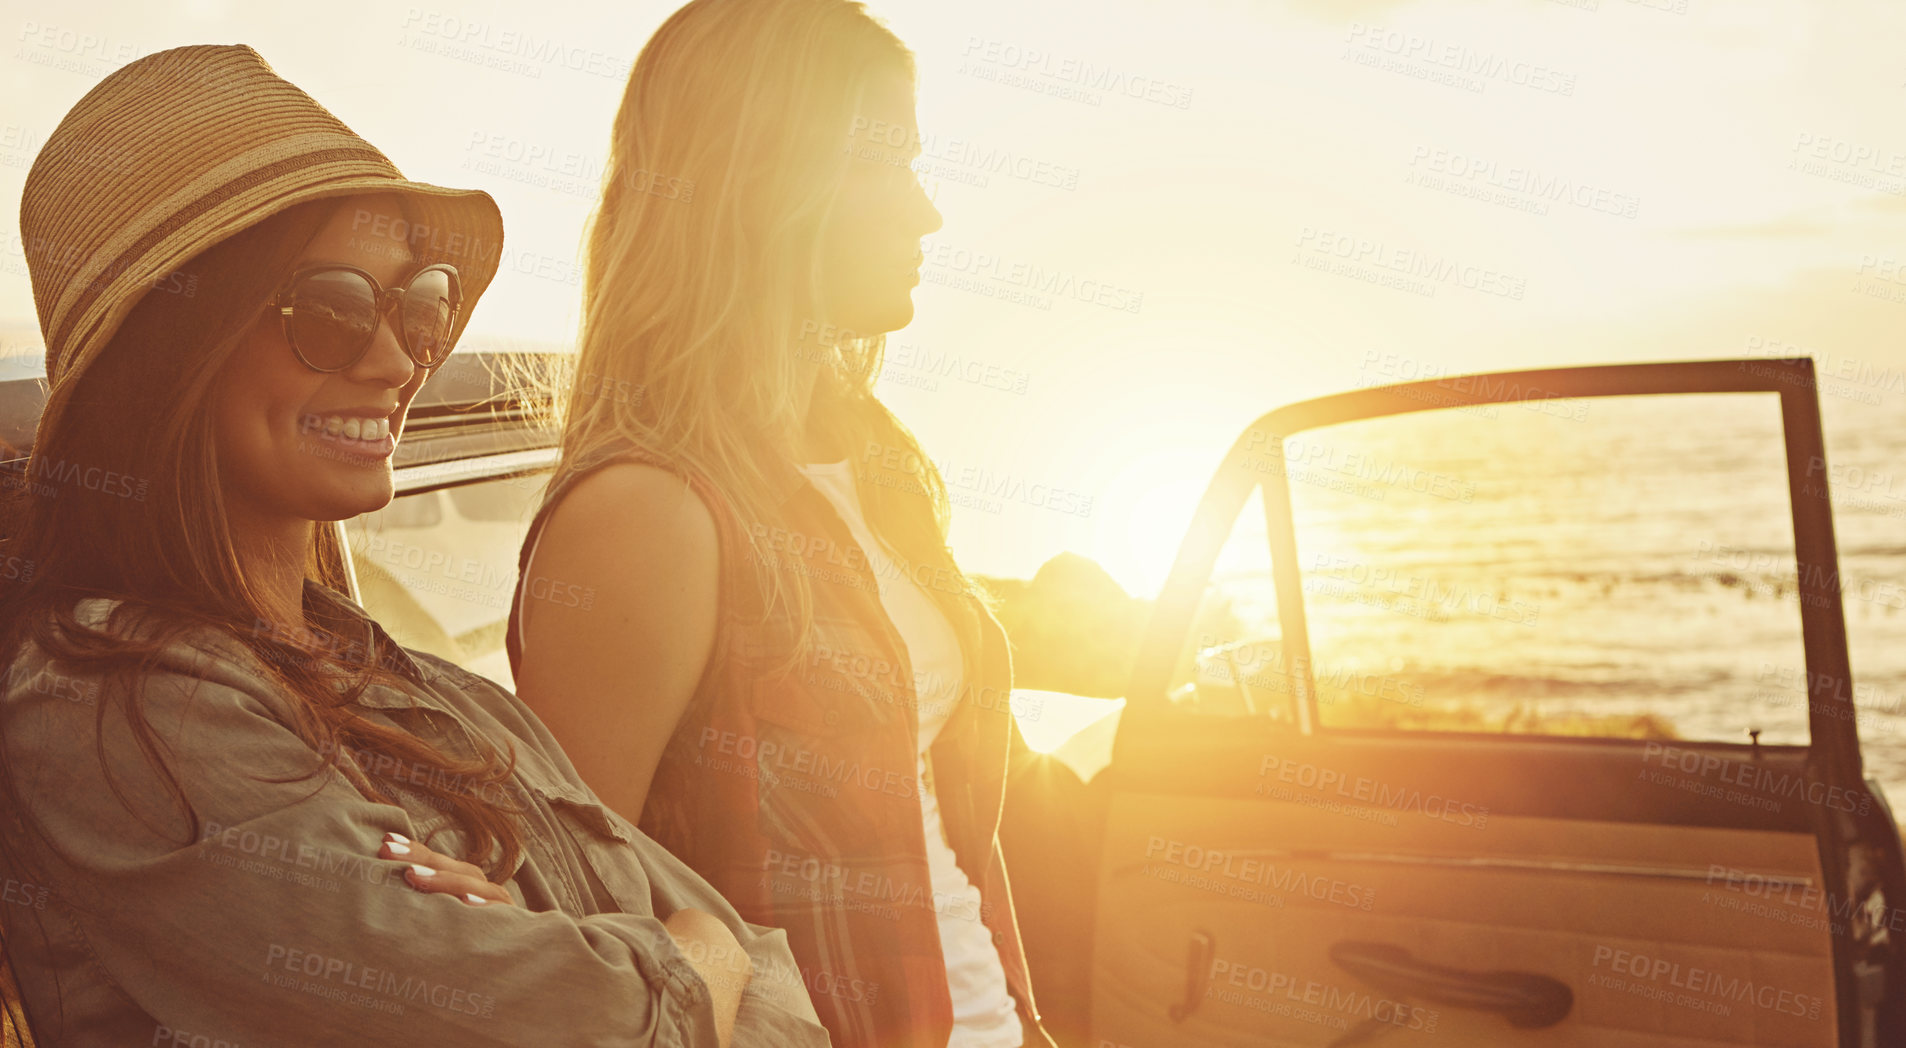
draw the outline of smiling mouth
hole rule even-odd
[[[394,450],[396,442],[388,417],[378,417],[306,414],[301,422],[301,433],[333,445],[343,452],[371,459],[381,459],[389,456]]]

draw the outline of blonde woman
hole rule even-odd
[[[526,539],[509,639],[518,686],[602,797],[709,879],[751,921],[785,929],[813,1002],[837,1047],[1049,1045],[1038,1024],[997,837],[1011,734],[1009,653],[1003,631],[947,549],[948,499],[934,465],[872,391],[886,333],[910,323],[922,241],[942,220],[910,166],[919,149],[911,52],[858,4],[839,0],[695,0],[671,16],[640,53],[615,123],[603,197],[589,236],[582,339],[564,409],[561,464]],[[553,599],[571,584],[584,579],[592,600]]]

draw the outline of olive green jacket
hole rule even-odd
[[[828,1044],[781,932],[746,923],[704,880],[600,802],[535,715],[508,691],[438,658],[396,647],[359,607],[316,583],[306,583],[306,608],[411,676],[405,688],[373,685],[360,701],[368,716],[413,732],[454,757],[473,754],[472,736],[517,754],[508,798],[526,807],[525,858],[501,882],[519,905],[471,906],[452,896],[417,892],[401,877],[406,863],[375,857],[387,830],[470,862],[465,835],[421,793],[403,792],[401,805],[370,799],[359,754],[316,776],[319,754],[290,729],[290,702],[243,645],[203,630],[170,646],[144,687],[144,712],[173,774],[201,820],[195,835],[129,730],[122,696],[27,645],[8,672],[0,705],[0,738],[19,799],[45,839],[11,810],[0,814],[0,921],[37,1038],[55,1045],[189,1045],[704,1046],[717,1044],[708,988],[658,919],[686,906],[712,912],[734,932],[753,964],[735,1031],[735,1046],[824,1046]],[[82,622],[102,627],[109,601],[81,601]]]

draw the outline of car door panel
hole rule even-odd
[[[1886,934],[1902,890],[1899,839],[1883,800],[1861,778],[1826,490],[1798,482],[1807,461],[1822,462],[1810,361],[1764,362],[1758,376],[1728,362],[1548,370],[1458,388],[1366,390],[1273,413],[1253,426],[1257,457],[1281,455],[1281,436],[1337,421],[1533,395],[1584,396],[1755,390],[1780,395],[1800,579],[1811,745],[1320,729],[1287,481],[1281,466],[1246,474],[1231,455],[1210,486],[1154,614],[1105,776],[1107,797],[1093,929],[1092,1028],[1098,1046],[1407,1044],[1582,1045],[1883,1045],[1899,1015],[1898,929]],[[1292,716],[1284,719],[1197,717],[1165,692],[1221,542],[1254,489],[1264,497]]]
[[[1560,980],[1573,992],[1575,1007],[1561,1024],[1521,1037],[1500,1017],[1471,1015],[1415,998],[1395,1002],[1397,1012],[1421,1009],[1426,1034],[1472,1026],[1492,1044],[1598,1044],[1615,1031],[1639,1045],[1679,1045],[1721,1029],[1732,1044],[1829,1045],[1835,1043],[1831,944],[1823,930],[1770,917],[1749,922],[1732,905],[1755,897],[1728,891],[1714,867],[1819,887],[1818,854],[1810,834],[1555,819],[1490,813],[1479,827],[1412,809],[1351,818],[1312,803],[1244,798],[1187,806],[1179,795],[1120,793],[1108,817],[1097,941],[1103,959],[1094,1028],[1118,1029],[1131,1045],[1255,1043],[1326,1044],[1388,998],[1330,963],[1329,948],[1339,942],[1384,942],[1456,969],[1533,971]],[[1213,940],[1210,973],[1201,995],[1186,1001],[1189,929],[1206,931]],[[1196,1008],[1180,1023],[1146,1005],[1162,997]],[[1748,985],[1776,988],[1765,1009],[1740,997]],[[1658,1004],[1653,994],[1680,994],[1687,1003]]]

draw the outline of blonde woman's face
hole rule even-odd
[[[219,373],[213,395],[214,431],[228,505],[236,518],[251,522],[342,520],[383,507],[393,498],[392,450],[402,432],[408,406],[428,374],[406,355],[387,317],[382,320],[367,351],[357,363],[337,373],[317,373],[301,363],[287,341],[276,305],[266,310]],[[393,239],[388,231],[406,229],[395,201],[385,196],[345,201],[292,268],[340,262],[366,270],[385,288],[405,282],[417,267],[403,239]]]
[[[849,155],[848,171],[839,202],[822,237],[824,297],[830,315],[822,320],[861,337],[898,330],[910,323],[914,309],[911,294],[920,279],[921,239],[942,227],[942,219],[911,165],[921,150],[911,83],[901,77],[876,79],[851,124],[844,149]]]

